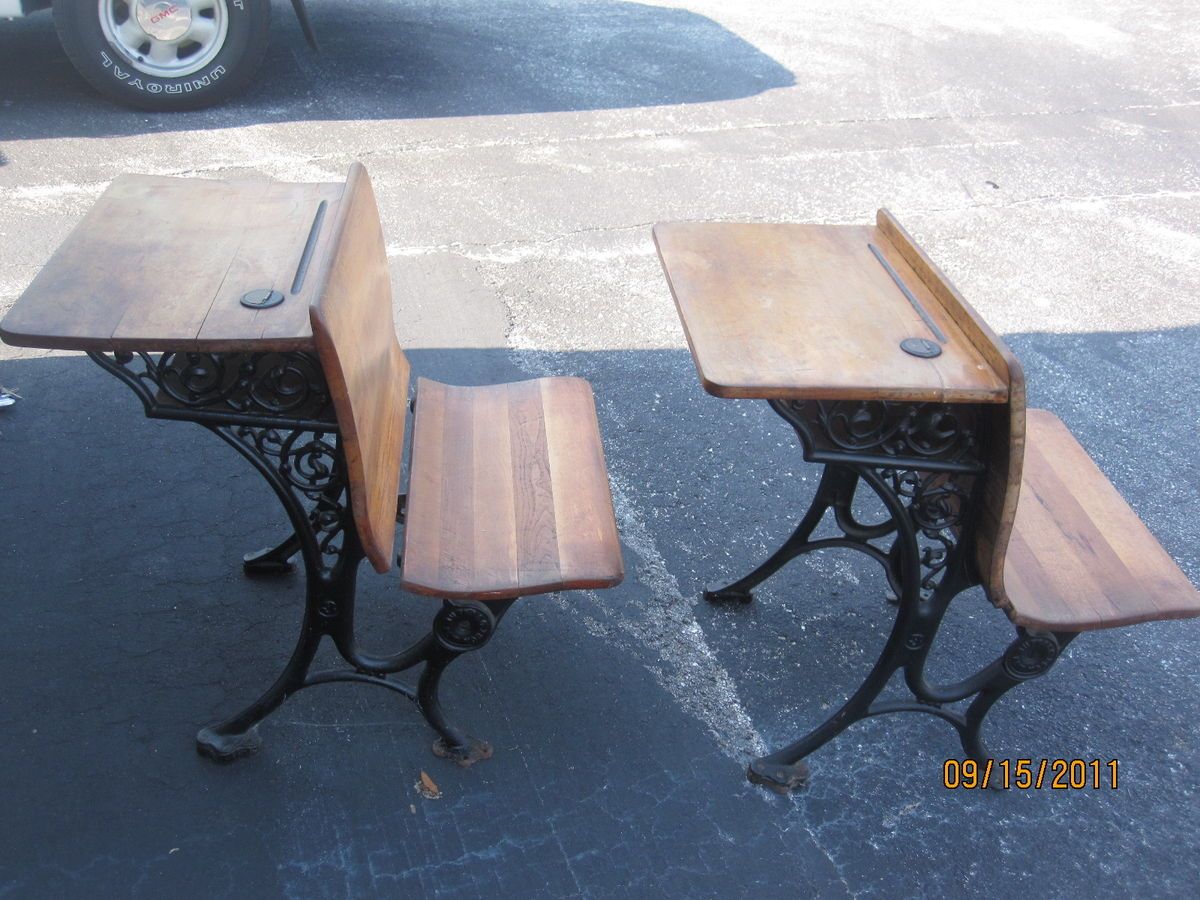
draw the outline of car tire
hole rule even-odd
[[[99,92],[122,104],[155,111],[195,109],[221,102],[244,88],[258,70],[268,46],[271,0],[55,0],[53,12],[56,29],[66,54],[80,74]]]

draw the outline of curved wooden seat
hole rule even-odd
[[[1200,594],[1056,415],[1044,410],[1028,409],[1022,486],[1004,566],[1004,596],[1001,601],[1016,625],[1056,631],[1080,631],[1122,626],[1153,620],[1200,616]]]
[[[1008,404],[980,407],[987,464],[979,526],[974,539],[977,573],[994,604],[1004,609],[1016,625],[1033,629],[1069,632],[1109,628],[1162,619],[1200,616],[1200,595],[1059,419],[1046,410],[1027,409],[1024,375],[1018,359],[973,310],[915,242],[885,210],[879,213],[878,224],[996,370],[1008,376]]]
[[[418,382],[402,565],[402,586],[416,593],[452,598],[497,599],[568,589],[611,587],[623,579],[623,566],[591,387],[584,379],[562,377],[480,387],[453,387],[421,378]]]

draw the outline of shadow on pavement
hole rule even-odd
[[[323,51],[314,54],[305,44],[290,8],[275,4],[271,49],[258,78],[245,93],[219,108],[189,113],[155,114],[121,108],[93,94],[70,65],[57,40],[49,14],[0,23],[0,102],[3,106],[0,140],[57,137],[131,135],[149,132],[199,130],[268,122],[446,117],[630,108],[730,100],[793,84],[791,72],[710,18],[685,10],[619,0],[579,4],[526,0],[499,3],[483,2],[422,3],[375,0],[350,4],[320,0],[308,5]]]
[[[802,462],[787,426],[760,404],[720,401],[702,394],[686,351],[615,351],[529,355],[498,349],[413,351],[416,373],[462,384],[571,372],[594,382],[626,550],[627,582],[618,589],[519,602],[489,647],[451,668],[444,695],[449,714],[496,745],[496,758],[464,771],[432,758],[429,731],[402,699],[362,686],[326,686],[291,699],[265,726],[263,754],[223,768],[198,759],[191,746],[196,727],[245,703],[278,672],[299,622],[301,579],[246,580],[238,557],[278,536],[283,518],[264,483],[219,440],[194,426],[145,420],[128,390],[80,356],[0,361],[0,380],[26,398],[0,415],[0,576],[0,685],[0,803],[7,824],[0,859],[0,895],[19,897],[145,893],[154,896],[338,895],[791,897],[848,893],[952,895],[963,890],[967,858],[970,885],[1005,885],[1006,896],[1183,895],[1200,876],[1200,860],[1185,851],[1200,825],[1194,722],[1200,717],[1195,623],[1166,623],[1081,637],[1052,675],[1006,697],[991,722],[991,747],[1005,756],[1119,758],[1122,788],[1114,792],[948,792],[941,787],[941,761],[960,752],[951,729],[930,717],[893,717],[860,724],[813,757],[813,786],[789,800],[746,786],[741,772],[756,736],[773,747],[821,719],[861,678],[882,647],[892,616],[878,571],[846,554],[792,564],[744,608],[695,604],[702,583],[743,572],[786,534],[816,485],[816,469]],[[1032,402],[1060,413],[1193,579],[1200,575],[1200,451],[1196,440],[1194,351],[1200,327],[1165,332],[1010,336],[1029,376]],[[934,654],[937,677],[959,677],[1003,648],[1011,632],[1003,615],[971,594],[958,601]],[[363,572],[361,630],[379,650],[396,646],[426,627],[435,602],[401,594],[391,576]],[[422,770],[442,787],[442,800],[425,800],[413,790]],[[712,673],[731,677],[735,695],[721,695]],[[740,733],[730,703],[752,727]]]

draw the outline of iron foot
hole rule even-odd
[[[434,743],[432,747],[434,755],[440,758],[451,760],[463,768],[469,767],[480,761],[491,758],[493,754],[493,748],[488,742],[468,737],[463,744],[452,744],[443,737],[439,737]]]
[[[261,749],[262,740],[255,725],[240,734],[225,735],[218,732],[212,727],[203,728],[198,732],[196,741],[197,751],[200,755],[219,763],[228,763],[245,756],[253,755]]]
[[[810,774],[808,767],[802,760],[790,765],[770,763],[760,758],[751,762],[747,770],[747,778],[752,783],[760,785],[782,795],[786,795],[793,791],[807,786]]]
[[[285,574],[293,570],[294,566],[289,557],[280,555],[279,548],[265,548],[261,550],[245,554],[243,558],[243,570],[245,574],[257,576],[268,576]]]
[[[705,600],[711,603],[722,603],[734,601],[747,604],[753,601],[753,593],[748,590],[733,590],[726,588],[709,586],[705,589],[703,595]]]

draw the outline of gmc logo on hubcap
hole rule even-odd
[[[151,24],[156,24],[180,8],[177,4],[171,4],[171,5],[152,16],[150,19]]]

